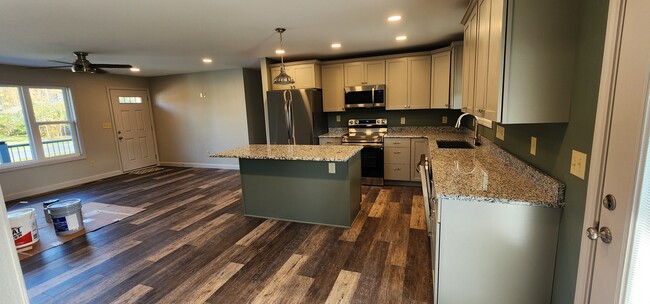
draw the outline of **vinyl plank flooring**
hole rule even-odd
[[[83,203],[94,202],[145,207],[145,211],[74,239],[64,244],[20,261],[32,303],[349,303],[426,303],[432,301],[430,257],[420,191],[417,187],[387,186],[362,186],[361,212],[350,229],[330,227],[248,217],[244,217],[240,178],[237,171],[215,169],[167,167],[163,170],[141,175],[122,175],[23,199],[35,203],[51,198],[81,198]],[[17,201],[7,203],[12,208],[20,208]]]

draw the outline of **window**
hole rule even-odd
[[[140,97],[120,97],[119,96],[118,101],[120,104],[141,104],[142,102],[142,98]]]
[[[58,157],[80,155],[80,151],[75,118],[71,100],[69,88],[64,87],[34,86],[14,86],[0,85],[0,159],[3,167],[14,164],[48,160]]]

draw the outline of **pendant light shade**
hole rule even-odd
[[[273,80],[273,84],[284,85],[290,85],[295,83],[291,76],[288,75],[285,70],[283,59],[283,52],[282,51],[281,56],[281,60],[280,73]],[[286,31],[286,29],[284,28],[277,28],[274,30],[280,34],[280,50],[284,51],[283,44],[282,33]]]

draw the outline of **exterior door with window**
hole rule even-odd
[[[125,89],[110,89],[110,95],[113,113],[113,117],[122,167],[123,171],[129,171],[144,167],[155,165],[158,163],[148,93],[146,90]]]
[[[650,0],[628,0],[623,2],[624,11],[616,76],[613,86],[613,103],[611,109],[609,136],[607,143],[599,205],[599,218],[593,222],[598,224],[588,228],[588,236],[595,244],[592,281],[588,298],[590,303],[650,303],[650,112],[650,36],[646,32],[650,25]]]

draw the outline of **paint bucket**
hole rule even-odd
[[[22,248],[33,244],[39,241],[38,230],[36,219],[36,213],[34,208],[28,208],[24,209],[21,209],[9,212],[8,215],[10,225],[14,241],[16,248]]]
[[[68,235],[84,229],[82,216],[80,199],[68,199],[49,205],[47,209],[50,215],[57,235]]]
[[[47,223],[52,223],[51,217],[47,210],[48,206],[55,203],[59,201],[59,199],[52,199],[44,202],[42,202],[45,219]]]

